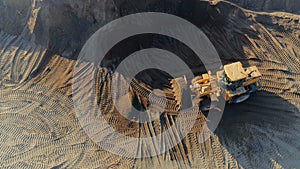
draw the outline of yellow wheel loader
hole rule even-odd
[[[222,71],[217,72],[217,76],[220,87],[223,89],[222,91],[226,101],[230,103],[240,103],[246,100],[250,97],[250,94],[256,91],[261,88],[261,84],[260,80],[261,74],[256,66],[249,67],[244,69],[241,62],[234,62],[236,63],[229,64],[224,66],[224,70]]]
[[[240,103],[246,100],[250,97],[250,94],[256,91],[261,88],[260,76],[262,76],[257,67],[255,66],[244,68],[241,62],[236,62],[231,64],[225,65],[223,70],[219,71],[214,76],[209,70],[209,72],[196,77],[192,80],[190,84],[190,88],[192,92],[192,100],[194,104],[200,103],[202,111],[208,110],[210,104],[207,104],[207,100],[218,101],[219,96],[222,96],[229,103]],[[188,84],[185,77],[181,77],[175,79],[170,82],[174,88],[181,88],[178,86],[185,86]]]

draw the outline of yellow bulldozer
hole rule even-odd
[[[193,94],[192,96],[194,104],[204,102],[208,99],[212,101],[218,101],[219,96],[222,96],[229,103],[240,103],[248,99],[252,93],[256,91],[261,88],[261,84],[260,80],[261,74],[256,66],[252,66],[247,68],[244,68],[241,62],[237,62],[225,65],[222,71],[218,71],[214,76],[209,70],[209,72],[196,77],[192,81],[191,79],[190,88]],[[188,85],[187,81],[185,77],[181,77],[175,79],[171,81],[172,87],[179,88],[177,85],[181,86],[182,85]]]

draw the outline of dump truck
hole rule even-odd
[[[201,103],[202,107],[200,108],[203,110],[209,109],[207,105],[208,100],[213,101],[218,101],[220,96],[224,98],[229,104],[240,103],[248,99],[252,93],[256,91],[261,88],[261,84],[260,80],[261,74],[256,66],[252,66],[247,68],[244,68],[241,62],[237,62],[228,64],[223,67],[223,70],[218,71],[215,75],[210,71],[194,78],[189,85],[191,92],[192,90],[192,98],[193,104]],[[180,88],[180,86],[184,86],[188,85],[186,77],[182,77],[171,80],[171,83],[174,88]]]

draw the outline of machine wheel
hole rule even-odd
[[[249,98],[250,97],[250,93],[248,93],[238,96],[235,97],[231,100],[229,102],[230,104],[234,103],[232,104],[237,104],[243,102]]]
[[[249,92],[251,93],[255,93],[253,92],[257,91],[257,86],[253,84],[251,85],[249,85]]]

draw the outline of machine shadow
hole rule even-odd
[[[270,93],[266,91],[258,91],[257,93],[253,94],[251,98],[244,102],[239,104],[231,104],[226,106],[222,119],[216,131],[216,134],[219,138],[222,144],[241,165],[246,168],[258,167],[261,168],[268,168],[272,166],[272,159],[284,167],[289,166],[294,162],[293,157],[296,155],[295,148],[300,146],[298,134],[300,130],[298,126],[300,122],[299,117],[299,108],[289,102],[283,98],[273,93]]]

